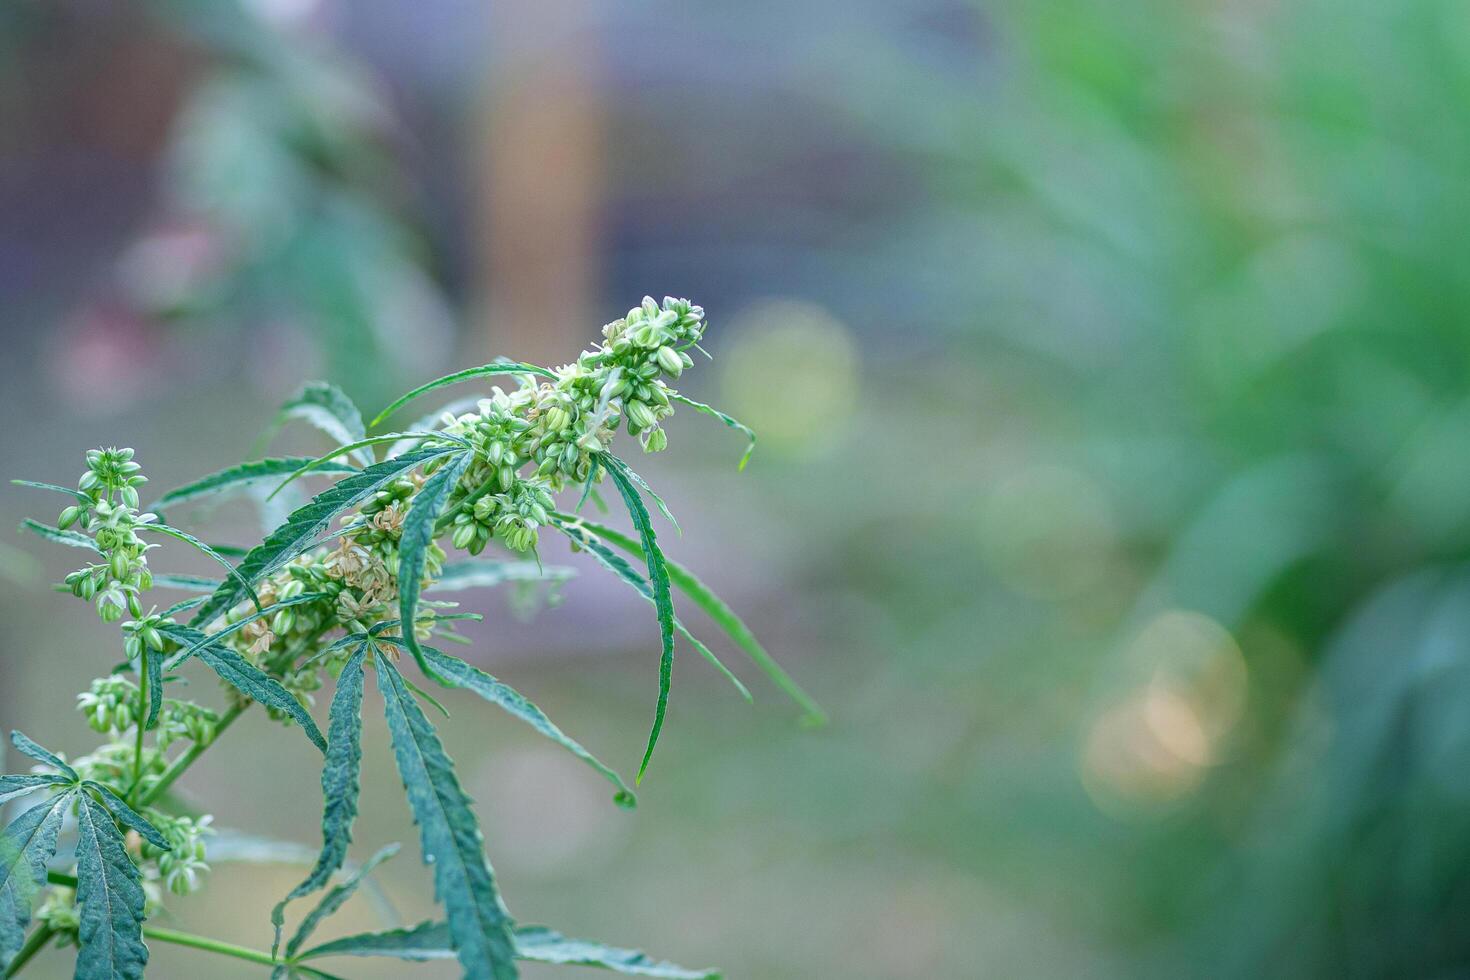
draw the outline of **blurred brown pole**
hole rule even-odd
[[[491,18],[493,57],[481,103],[475,152],[477,283],[468,344],[471,357],[502,355],[556,365],[571,360],[587,343],[603,320],[592,308],[600,272],[596,255],[604,160],[603,112],[599,96],[600,52],[590,29],[596,0],[496,0]]]

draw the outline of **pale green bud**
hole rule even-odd
[[[680,376],[685,366],[679,353],[669,346],[661,346],[656,353],[657,364],[667,373],[676,378]]]
[[[648,432],[643,444],[644,451],[647,453],[655,453],[663,451],[667,448],[667,436],[663,429],[659,428],[654,428]]]

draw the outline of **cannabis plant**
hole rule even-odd
[[[397,432],[370,437],[355,406],[334,386],[313,382],[284,406],[276,425],[300,418],[319,426],[340,444],[321,458],[261,458],[206,476],[139,507],[146,479],[131,449],[93,449],[75,489],[17,480],[71,497],[54,527],[29,520],[23,525],[46,539],[91,553],[62,585],[121,631],[122,659],[78,697],[84,720],[105,739],[91,754],[70,761],[17,731],[11,743],[38,764],[29,772],[0,776],[0,800],[41,793],[0,835],[0,966],[12,977],[48,942],[75,946],[77,978],[142,978],[152,942],[173,943],[259,963],[274,978],[331,977],[321,963],[332,957],[457,958],[467,978],[516,977],[518,960],[598,966],[630,974],[674,978],[712,975],[514,922],[497,889],[476,816],[424,707],[441,708],[426,685],[465,689],[533,727],[611,782],[618,805],[634,806],[634,789],[511,687],[435,644],[466,640],[453,627],[467,616],[439,596],[474,587],[566,575],[540,563],[543,531],[588,554],[654,607],[660,646],[657,705],[635,784],[646,771],[663,727],[677,636],[750,695],[674,613],[673,590],[688,596],[816,720],[821,711],[769,657],[738,617],[686,569],[664,556],[645,497],[672,522],[664,503],[612,448],[620,428],[654,453],[668,446],[662,423],[682,404],[754,437],[737,420],[680,394],[668,383],[690,368],[705,326],[704,310],[681,299],[646,300],[604,328],[602,342],[558,370],[503,360],[440,378],[399,398],[372,422],[374,428],[408,402],[446,386],[503,375],[516,383]],[[167,899],[202,887],[211,820],[174,793],[174,783],[257,703],[271,720],[298,728],[322,754],[322,846],[313,868],[269,913],[276,937],[269,952],[151,925]],[[313,944],[314,929],[346,901],[392,846],[357,864],[348,861],[360,789],[361,713],[369,674],[382,697],[392,748],[444,920]],[[246,490],[266,500],[292,494],[300,479],[334,480],[246,552],[210,545],[165,518],[193,500]],[[164,539],[191,545],[224,568],[219,580],[153,571],[149,557]],[[169,696],[171,683],[196,662],[218,675],[224,699],[213,706]],[[632,535],[577,515],[608,484],[631,518]],[[289,940],[283,934],[287,904],[327,889]],[[308,710],[328,678],[334,682],[325,733]],[[153,588],[197,593],[161,610],[144,600]],[[570,508],[557,501],[563,491],[578,497]]]

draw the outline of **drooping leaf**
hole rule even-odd
[[[142,980],[149,953],[141,936],[145,899],[140,873],[127,854],[125,842],[107,811],[87,794],[79,794],[77,851],[77,902],[80,919],[75,977],[79,980]]]
[[[62,530],[27,518],[22,521],[20,526],[52,542],[72,547],[84,548],[100,554],[100,550],[92,538],[84,534],[69,530]]]
[[[697,401],[676,393],[670,393],[670,398],[691,407],[700,412],[711,416],[717,419],[727,426],[741,432],[746,436],[748,441],[747,446],[738,464],[737,469],[743,471],[754,450],[756,443],[756,435],[752,429],[727,414],[720,411],[707,404]]]
[[[353,442],[364,438],[365,432],[360,411],[348,396],[337,386],[325,381],[308,381],[295,396],[283,404],[276,421],[266,435],[267,439],[291,419],[302,419],[324,432],[340,444]],[[354,456],[365,467],[374,462],[370,452],[355,451]]]
[[[190,545],[226,569],[230,578],[241,590],[244,595],[249,597],[256,607],[260,608],[260,602],[251,581],[247,579],[222,555],[215,549],[187,532],[162,523],[138,524],[136,530],[155,531],[184,542]]]
[[[328,453],[320,456],[292,472],[264,498],[268,501],[297,479],[317,470],[323,465],[338,457],[361,448],[368,447],[403,438],[416,438],[420,441],[431,440],[450,442],[463,448],[468,448],[468,443],[458,437],[439,432],[399,432],[361,439],[356,442],[340,446]]]
[[[642,952],[567,938],[541,925],[515,928],[514,937],[517,959],[554,964],[599,967],[623,974],[677,980],[717,980],[719,973],[708,970],[692,970],[652,959]],[[411,928],[348,936],[319,945],[301,954],[301,960],[337,955],[391,957],[413,961],[423,961],[453,958],[448,923],[426,922]]]
[[[426,661],[415,634],[415,621],[428,549],[434,539],[435,525],[455,485],[473,458],[473,454],[467,451],[450,458],[423,483],[403,520],[398,552],[399,562],[397,579],[399,596],[399,617],[406,646],[426,676],[444,682]]]
[[[185,591],[211,593],[221,586],[220,580],[196,576],[175,574],[154,574],[153,579],[153,584],[155,588],[171,589]]]
[[[74,780],[51,774],[16,774],[12,775],[0,775],[0,804],[43,787],[71,785]]]
[[[578,547],[584,549],[606,568],[632,587],[650,603],[654,603],[653,592],[646,579],[625,560],[602,544],[587,528],[580,518],[559,513],[553,515],[553,524]],[[710,649],[689,631],[679,618],[674,618],[675,629],[709,662],[730,682],[747,702],[753,702],[753,697],[748,689]],[[641,548],[638,557],[642,557]]]
[[[575,576],[575,569],[563,566],[543,566],[531,561],[510,561],[494,559],[469,559],[444,565],[437,579],[424,591],[433,593],[455,591],[481,587],[494,587],[505,583],[537,581],[561,582]]]
[[[616,800],[620,806],[630,808],[636,805],[636,797],[614,770],[604,764],[559,728],[533,703],[503,682],[460,659],[451,656],[433,647],[426,646],[422,649],[434,668],[456,687],[472,692],[530,725],[537,731],[569,751],[608,779],[617,789]]]
[[[164,656],[162,652],[145,649],[141,655],[143,669],[147,679],[149,700],[148,710],[144,723],[145,731],[156,728],[161,711],[163,696],[163,666]]]
[[[622,974],[659,978],[663,980],[718,980],[718,971],[686,969],[670,963],[654,960],[640,951],[607,946],[599,943],[570,939],[546,927],[528,926],[516,929],[517,955],[525,960],[551,964],[598,967]]]
[[[451,385],[481,378],[501,375],[530,374],[553,379],[557,376],[547,369],[531,364],[499,359],[486,365],[457,372],[441,377],[416,388],[397,399],[377,415],[368,426],[375,428],[400,408],[428,392]]]
[[[452,765],[431,725],[408,691],[390,657],[377,657],[378,683],[385,700],[387,721],[396,759],[420,833],[424,858],[434,869],[436,895],[446,908],[453,944],[468,980],[507,980],[516,976],[510,917],[497,892],[494,877],[483,849],[483,839],[469,799],[460,787]]]
[[[290,519],[244,557],[237,570],[251,584],[274,572],[308,549],[339,513],[365,500],[386,484],[425,462],[456,450],[453,446],[418,450],[374,465],[344,479],[292,513]],[[208,623],[239,602],[244,593],[236,580],[232,579],[223,583],[190,621],[194,626]]]
[[[325,593],[302,593],[278,601],[226,626],[214,633],[206,635],[202,634],[197,642],[169,658],[168,670],[175,670],[198,652],[200,647],[209,644],[219,645],[227,637],[234,634],[255,621],[271,616],[283,609],[318,601],[330,597]]]
[[[361,707],[363,696],[363,663],[367,652],[364,642],[345,664],[338,678],[330,710],[328,747],[321,777],[324,805],[322,821],[323,846],[311,873],[273,908],[271,918],[276,933],[272,949],[278,948],[286,904],[324,886],[345,861],[352,838],[352,826],[356,818],[360,788],[361,744]]]
[[[321,901],[304,919],[286,947],[286,958],[294,958],[322,921],[336,912],[357,890],[364,877],[382,862],[396,855],[401,848],[395,843],[381,849],[344,881],[330,890]]]
[[[222,470],[171,491],[158,499],[149,509],[162,514],[163,509],[188,501],[247,488],[288,475],[313,462],[312,457],[273,457],[245,463]],[[355,472],[357,468],[347,464],[330,462],[317,465],[322,472]]]
[[[288,714],[300,725],[305,733],[318,748],[325,752],[326,742],[311,716],[295,697],[269,675],[253,665],[227,646],[210,642],[210,638],[193,627],[165,623],[158,629],[187,648],[195,650],[195,655],[212,669],[221,679],[252,699]]]
[[[623,467],[626,476],[633,480],[640,488],[652,498],[662,514],[681,536],[682,532],[676,519],[660,496],[653,490],[646,480],[624,462]]]
[[[138,833],[156,847],[165,851],[173,849],[166,838],[144,818],[134,810],[121,798],[105,785],[88,779],[81,785],[99,795],[103,804],[119,822]]]
[[[305,960],[331,955],[382,956],[417,961],[454,958],[456,954],[452,945],[448,922],[426,921],[414,927],[353,935],[320,944],[300,954],[298,959]]]
[[[76,781],[80,778],[74,769],[59,757],[44,748],[18,730],[11,730],[11,744],[21,753],[35,760],[50,766],[58,771],[72,781]]]
[[[25,931],[30,921],[35,894],[46,884],[46,867],[56,851],[57,839],[72,793],[64,793],[24,811],[0,833],[0,968],[6,967],[24,942]]]
[[[733,610],[686,567],[666,557],[665,561],[672,583],[712,619],[749,658],[784,692],[805,710],[807,723],[818,725],[826,723],[826,714],[820,706],[781,666],[763,647],[750,629]],[[569,515],[558,515],[564,519],[574,519],[597,536],[639,559],[644,558],[644,552],[637,541],[610,527]]]
[[[87,495],[76,489],[44,482],[16,479],[12,479],[10,484],[30,488],[47,490],[69,495],[82,504],[91,504],[91,499]]]
[[[647,510],[625,464],[616,456],[604,452],[598,456],[619,492],[639,533],[645,555],[649,583],[652,588],[661,641],[659,688],[654,721],[643,758],[635,782],[639,782],[646,771],[665,719],[669,694],[674,651],[674,614],[668,571]]]

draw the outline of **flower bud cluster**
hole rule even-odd
[[[76,525],[92,535],[103,560],[68,574],[64,582],[75,596],[96,602],[98,613],[104,622],[116,622],[128,611],[134,616],[141,616],[140,593],[153,585],[144,552],[155,546],[145,544],[133,529],[156,521],[156,515],[138,512],[138,487],[146,482],[131,448],[88,451],[87,468],[78,482],[78,503],[62,510],[57,525],[64,530]]]
[[[667,447],[667,437],[659,424],[674,412],[665,378],[678,378],[693,362],[686,351],[700,340],[706,327],[703,308],[668,296],[661,304],[646,296],[641,304],[603,328],[604,342],[557,371],[554,380],[537,384],[527,375],[520,388],[510,394],[496,387],[491,397],[478,402],[477,412],[445,418],[445,431],[470,443],[476,458],[450,496],[451,544],[477,555],[494,537],[515,552],[534,550],[538,531],[553,508],[552,493],[589,480],[594,472],[593,455],[607,449],[621,424],[640,439],[646,452],[657,452]],[[521,474],[527,465],[535,468],[528,477]]]
[[[166,888],[173,894],[183,896],[198,890],[200,876],[209,871],[206,856],[205,838],[215,833],[211,827],[212,817],[207,815],[196,819],[186,816],[174,817],[150,812],[150,820],[172,847],[166,852],[145,841],[141,842],[142,859],[154,861]]]

